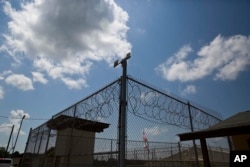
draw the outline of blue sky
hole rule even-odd
[[[121,76],[121,68],[112,68],[114,60],[123,58],[130,51],[132,56],[128,64],[128,74],[132,76],[143,80],[157,87],[216,111],[226,118],[238,112],[250,109],[250,87],[250,20],[250,2],[242,0],[238,1],[187,1],[145,0],[125,1],[121,0],[93,1],[84,1],[80,2],[63,0],[55,0],[45,4],[44,0],[36,1],[0,0],[0,8],[0,124],[0,146],[5,146],[10,132],[10,127],[13,123],[17,128],[21,121],[12,117],[19,118],[26,114],[18,146],[22,150],[30,128],[35,128],[53,115],[97,90]]]

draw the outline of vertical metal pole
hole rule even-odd
[[[193,132],[194,131],[193,126],[192,118],[190,104],[188,101],[187,106],[188,104],[188,110],[189,114],[190,124],[191,132]],[[196,145],[195,140],[193,140],[194,151],[196,160],[196,166],[199,167],[199,163],[198,158],[197,148]]]
[[[121,78],[120,96],[119,113],[119,119],[118,123],[119,133],[118,158],[118,166],[121,167],[125,167],[126,151],[126,118],[127,100],[127,60],[131,57],[129,52],[124,59],[123,59],[119,62],[118,60],[114,62],[114,67],[115,67],[120,64],[122,65],[123,70]]]
[[[66,166],[69,167],[70,167],[70,166],[72,162],[71,163],[72,159],[71,157],[72,155],[72,150],[74,146],[75,148],[75,143],[73,143],[75,139],[74,140],[73,133],[74,131],[76,127],[75,128],[75,123],[76,115],[77,105],[74,106],[73,117],[73,124],[71,128],[70,135],[70,143],[67,143],[67,146],[66,146],[68,150]],[[71,146],[68,145],[70,144]]]
[[[48,150],[48,146],[50,138],[51,130],[49,127],[48,134],[48,135],[45,148],[45,154]]]
[[[6,150],[5,149],[5,153],[4,157],[6,158],[9,146],[10,141],[13,133],[14,126],[13,124],[12,128],[9,138]]]
[[[120,156],[121,158],[120,152],[121,154],[121,101],[122,89],[121,82],[120,85],[120,91],[119,104],[118,123],[118,167],[120,167],[120,160],[121,162],[120,158],[121,160]],[[120,82],[122,81],[122,77],[121,76]]]
[[[233,150],[233,145],[230,137],[228,135],[227,139],[230,151]]]
[[[43,165],[41,166],[46,166],[47,160],[47,154],[48,146],[50,138],[51,129],[49,127],[48,134],[48,135],[45,148],[44,157]]]
[[[40,127],[38,127],[38,131],[36,135],[35,133],[36,136],[36,139],[33,151],[32,153],[34,154],[37,146],[37,140],[39,135],[40,129]],[[33,136],[32,135],[32,137],[33,137]]]
[[[171,144],[171,151],[170,149],[171,153],[170,151],[171,155],[171,162],[172,166],[174,166],[173,163],[174,158],[173,155],[173,151],[172,142]]]
[[[41,145],[43,139],[44,131],[42,131],[42,135],[41,133],[39,144],[38,147],[37,154],[39,154]]]
[[[111,143],[109,144],[111,144],[110,148],[111,146],[110,151],[111,152],[110,159],[110,165],[109,163],[110,167],[114,166],[113,165],[113,160],[114,162],[113,153],[113,139],[111,139]]]
[[[25,154],[27,153],[28,145],[31,139],[30,139],[32,131],[32,129],[31,127],[29,133],[28,137],[25,148],[23,155],[20,161],[21,161],[19,166],[22,167],[23,163],[23,161],[25,158]]]
[[[180,167],[182,167],[182,159],[181,148],[181,144],[182,143],[178,142],[178,147],[179,155]]]
[[[149,148],[147,148],[148,158],[148,163],[150,159],[150,152]]]
[[[127,98],[127,94],[126,96],[127,90],[127,78],[126,80],[127,74],[127,60],[125,59],[121,61],[122,66],[123,70],[123,74],[121,80],[121,98],[120,103],[121,107],[120,124],[120,129],[119,138],[120,142],[119,147],[119,157],[120,161],[119,163],[119,167],[125,167],[125,163],[126,151],[125,152],[126,143],[125,138],[126,140],[126,116]]]

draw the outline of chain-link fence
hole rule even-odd
[[[35,129],[31,129],[21,165],[23,167],[54,167],[58,166],[62,167],[87,166],[117,166],[119,147],[118,132],[120,128],[118,123],[119,117],[120,92],[120,78],[96,92],[55,115],[51,119]],[[200,148],[196,143],[180,143],[176,135],[180,133],[200,130],[208,127],[220,121],[218,114],[199,108],[190,103],[147,85],[131,77],[127,77],[127,97],[126,132],[126,155],[125,159],[126,166],[194,166],[198,164],[202,165],[202,158]],[[228,151],[221,148],[220,142],[226,142],[222,139],[216,141],[217,148],[214,148],[215,143],[210,142],[209,153],[212,166],[228,166]]]
[[[73,151],[71,150],[70,154],[58,154],[58,149],[59,148],[51,147],[45,152],[37,153],[38,154],[26,152],[25,156],[22,163],[22,166],[42,166],[46,167],[81,166],[106,166],[108,167],[113,166],[117,166],[118,156],[118,141],[114,139],[109,139],[95,138],[94,143],[93,150],[88,150],[89,145],[85,146],[84,150],[78,151]],[[169,166],[173,167],[176,166],[180,167],[181,166],[185,167],[190,166],[196,166],[196,163],[194,147],[190,144],[186,144],[165,142],[149,142],[149,147],[144,148],[144,141],[127,141],[126,160],[126,166],[158,166]],[[212,166],[228,166],[229,159],[229,151],[227,148],[215,147],[209,147],[209,153],[210,159]],[[80,136],[69,136],[72,138],[79,138],[79,141],[83,141],[86,143],[90,144],[93,139]],[[198,156],[200,166],[203,166],[202,155],[200,146],[197,146]],[[72,149],[78,150],[74,147],[79,147],[79,143],[71,143]],[[63,149],[66,147],[61,146],[59,149]],[[62,137],[68,137],[67,135]]]

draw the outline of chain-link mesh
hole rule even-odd
[[[118,79],[96,92],[55,115],[51,119],[40,126],[30,131],[30,132],[21,166],[26,167],[31,166],[52,167],[61,166],[59,167],[90,166],[117,166],[119,147],[118,132],[119,128],[118,124],[119,114],[120,92],[120,79]],[[194,165],[197,157],[199,161],[202,161],[200,146],[194,147],[192,143],[181,144],[176,135],[180,133],[194,131],[206,128],[220,121],[219,117],[180,99],[158,90],[139,81],[131,77],[127,77],[127,105],[126,152],[126,166],[190,166]],[[210,147],[209,151],[212,158],[212,163],[218,163],[227,164],[228,151],[221,149],[217,149]],[[196,148],[196,156],[194,148]]]

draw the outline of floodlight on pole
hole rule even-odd
[[[118,65],[123,63],[123,62],[128,60],[131,56],[131,53],[127,53],[126,57],[124,58],[119,62],[119,60],[117,60],[114,62],[114,66],[113,67],[119,66]]]
[[[129,52],[124,59],[123,57],[123,59],[119,62],[117,59],[114,63],[114,67],[118,66],[120,64],[122,65],[123,71],[121,78],[121,89],[120,94],[119,113],[119,119],[118,123],[119,131],[119,135],[118,158],[118,166],[121,167],[125,167],[125,163],[126,151],[125,146],[126,148],[126,118],[127,100],[127,94],[126,96],[127,88],[127,82],[126,84],[127,78],[126,80],[127,74],[127,61],[131,56]]]

